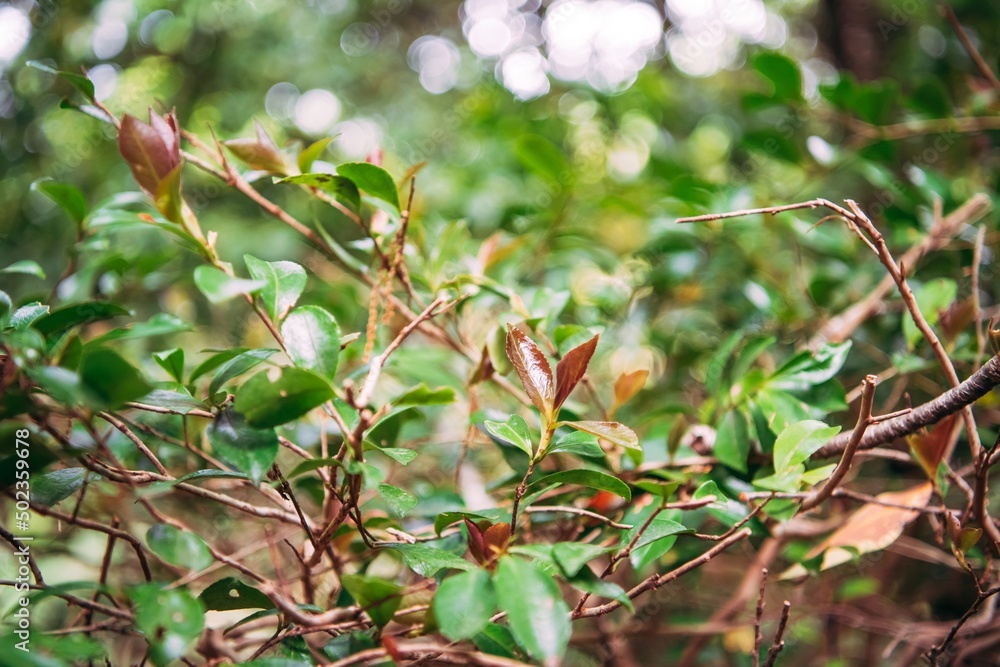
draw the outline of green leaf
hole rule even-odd
[[[469,571],[478,569],[476,565],[448,551],[420,544],[393,544],[386,547],[399,552],[407,566],[419,575],[426,577],[434,577],[441,569],[453,569]]]
[[[279,450],[279,442],[273,429],[257,429],[247,425],[242,415],[231,408],[227,408],[219,413],[209,426],[206,432],[213,449],[226,460],[248,475],[255,484],[259,484],[273,464]]]
[[[220,390],[225,383],[255,367],[273,355],[278,350],[270,349],[256,349],[239,353],[223,363],[213,378],[209,386],[209,396],[213,395]],[[198,371],[201,367],[192,374],[192,381],[199,375]]]
[[[912,290],[918,306],[929,326],[933,328],[938,324],[940,317],[956,299],[958,291],[957,284],[952,280],[940,278],[921,284],[915,284]],[[909,348],[914,349],[923,336],[917,327],[910,312],[906,310],[903,314],[902,328]]]
[[[518,657],[518,650],[510,631],[506,626],[491,622],[487,624],[483,631],[472,638],[473,644],[481,651],[485,653],[513,659]]]
[[[30,60],[25,63],[25,65],[53,75],[59,76],[68,82],[77,90],[90,100],[93,101],[95,97],[95,90],[93,82],[88,78],[81,74],[58,70],[36,60]]]
[[[285,475],[286,479],[290,480],[303,474],[325,467],[343,467],[343,462],[333,457],[310,459],[300,463],[289,473]]]
[[[337,168],[337,174],[350,180],[361,190],[373,197],[386,202],[395,207],[397,211],[401,210],[397,188],[391,176],[382,168],[370,163],[358,162],[341,164]]]
[[[417,504],[417,498],[408,492],[397,487],[387,484],[379,484],[377,488],[378,494],[386,503],[389,507],[391,512],[398,516],[403,516]]]
[[[571,634],[569,610],[562,598],[559,588],[554,579],[544,574],[527,562],[513,556],[504,556],[499,559],[494,578],[494,585],[499,608],[507,613],[510,630],[517,641],[533,657],[547,664],[558,665],[566,650]]]
[[[333,139],[333,137],[325,137],[314,142],[300,152],[297,161],[299,169],[303,174],[308,173],[314,161],[318,159],[328,145]]]
[[[572,173],[569,163],[562,150],[547,138],[532,134],[519,135],[515,143],[514,150],[515,154],[521,163],[529,170],[543,177],[552,184],[568,185],[572,179]]]
[[[281,333],[289,356],[297,366],[310,370],[331,381],[335,377],[340,351],[340,328],[334,317],[324,309],[317,306],[304,306],[295,309],[287,316],[281,328]]]
[[[0,318],[4,318],[9,313],[13,306],[10,296],[7,293],[0,290]],[[0,325],[4,324],[3,319],[0,319]]]
[[[228,470],[205,469],[192,472],[168,483],[172,486],[182,483],[186,483],[203,479],[248,479],[247,475],[242,473]]]
[[[280,321],[293,307],[305,289],[307,278],[304,268],[298,264],[288,261],[267,262],[245,253],[244,260],[252,278],[265,283],[259,295],[271,319],[276,322]]]
[[[781,54],[773,52],[763,52],[753,57],[752,62],[753,68],[773,85],[775,98],[782,100],[796,101],[802,99],[802,76],[797,64],[791,59]]]
[[[274,427],[297,419],[316,407],[333,398],[334,392],[328,381],[315,374],[299,368],[283,368],[278,380],[272,381],[265,370],[260,372],[244,383],[236,392],[235,405],[236,410],[244,415],[248,425],[259,428]]]
[[[33,302],[17,309],[10,315],[9,326],[16,331],[23,331],[33,324],[38,319],[49,313],[49,306],[40,304],[39,302]]]
[[[490,575],[486,570],[474,569],[473,571],[463,572],[447,578],[439,585],[433,601],[433,611],[442,634],[450,640],[455,641],[470,639],[485,629],[496,609],[496,597]]]
[[[45,273],[39,264],[32,260],[19,260],[0,270],[0,274],[19,274],[30,275],[41,279],[45,279]]]
[[[537,489],[544,486],[555,484],[575,484],[609,492],[623,498],[627,501],[631,500],[631,493],[628,485],[617,478],[604,472],[593,470],[578,469],[558,472],[545,476],[529,485],[528,490]]]
[[[47,366],[37,369],[30,369],[26,372],[38,385],[43,391],[57,401],[66,405],[77,406],[89,406],[98,405],[100,401],[88,388],[84,386],[78,374],[65,368],[54,366]]]
[[[342,634],[327,642],[323,649],[326,656],[333,660],[342,660],[368,649],[375,648],[376,645],[372,635],[378,629],[372,628],[364,631],[358,631]]]
[[[279,179],[276,183],[293,183],[321,189],[331,194],[340,202],[348,205],[352,209],[356,211],[360,209],[361,200],[358,186],[351,180],[343,176],[325,173],[304,173]]]
[[[484,421],[484,428],[493,436],[518,448],[531,457],[533,448],[531,435],[527,424],[523,418],[518,415],[511,415],[506,422]]]
[[[183,375],[185,354],[183,348],[174,348],[174,349],[153,353],[152,356],[155,362],[169,374],[171,378],[180,383],[183,383]]]
[[[77,467],[54,470],[32,477],[30,494],[33,502],[46,507],[51,507],[76,492],[86,481],[93,482],[102,479],[97,473],[89,473],[85,468]]]
[[[63,209],[78,226],[82,226],[87,214],[88,206],[84,194],[75,186],[55,181],[50,178],[42,178],[33,182],[30,186],[31,190],[43,194]]]
[[[574,431],[557,439],[548,447],[548,454],[559,453],[568,453],[580,456],[595,458],[602,458],[607,456],[597,441],[597,437],[584,431]]]
[[[745,472],[747,468],[746,462],[750,449],[750,443],[746,419],[740,411],[734,409],[726,413],[716,427],[716,440],[713,452],[720,462],[732,468]]]
[[[787,471],[794,466],[805,462],[811,454],[818,450],[840,431],[840,426],[829,427],[825,423],[814,420],[805,420],[790,425],[779,434],[775,442],[773,454],[775,471],[779,475]]]
[[[199,289],[211,303],[216,304],[224,302],[230,299],[243,294],[252,294],[264,288],[266,284],[264,280],[250,280],[237,278],[230,276],[220,269],[205,265],[196,268],[194,274],[194,282]]]
[[[805,469],[802,464],[798,464],[782,470],[783,471],[767,476],[758,478],[753,481],[753,485],[757,488],[784,493],[790,493],[798,491],[802,481],[803,474]]]
[[[154,389],[153,391],[139,398],[137,402],[145,404],[169,409],[180,414],[187,414],[194,410],[205,410],[207,406],[202,402],[192,396],[185,391],[175,391],[167,389]]]
[[[390,621],[402,602],[403,586],[372,576],[351,574],[345,574],[341,579],[343,587],[368,614],[377,627],[383,627]]]
[[[849,340],[835,345],[825,345],[814,352],[806,351],[796,355],[775,372],[768,382],[768,386],[779,389],[794,391],[802,391],[831,379],[837,374],[843,365],[853,344]]]
[[[601,579],[592,571],[588,568],[584,568],[575,575],[566,579],[568,583],[579,590],[596,596],[618,601],[630,612],[634,612],[633,603],[621,586],[612,582]]]
[[[115,352],[106,348],[95,348],[84,353],[79,368],[80,381],[98,400],[100,404],[98,407],[115,408],[148,394],[151,388],[136,369]]]
[[[689,534],[695,532],[694,531],[675,521],[661,517],[656,517],[649,525],[636,542],[633,549],[637,549],[665,538],[679,534]],[[621,542],[622,546],[627,545],[641,529],[641,525],[636,525],[623,536]]]
[[[205,608],[186,588],[164,589],[157,582],[131,588],[129,595],[135,606],[135,624],[150,645],[150,657],[156,666],[165,667],[188,653],[194,642],[204,630]]]
[[[561,422],[561,424],[596,436],[618,446],[641,451],[637,435],[628,427],[617,422],[599,421],[578,421],[574,422]]]
[[[395,407],[410,406],[443,405],[453,403],[456,399],[456,393],[454,389],[444,386],[431,389],[424,383],[420,384],[408,390],[396,398],[389,402]]]
[[[152,551],[166,562],[196,571],[200,571],[210,566],[214,561],[208,546],[200,536],[192,532],[182,531],[172,526],[164,524],[156,524],[147,531],[146,542]]]
[[[411,449],[390,447],[378,447],[372,443],[372,449],[379,451],[404,466],[408,465],[411,462],[417,457],[417,452]],[[366,441],[366,449],[368,444]]]
[[[59,334],[75,326],[120,316],[126,316],[130,314],[127,310],[115,304],[104,301],[92,301],[75,304],[57,309],[35,320],[33,327],[47,337]]]
[[[207,610],[223,611],[241,609],[270,609],[274,607],[273,602],[262,592],[233,577],[228,577],[215,582],[202,591],[198,598],[205,606]]]
[[[613,550],[613,548],[594,544],[571,542],[558,542],[552,546],[552,555],[565,577],[573,577],[591,561]]]
[[[87,346],[117,340],[143,338],[157,336],[162,336],[192,331],[192,325],[172,315],[165,313],[158,313],[151,317],[147,322],[131,324],[124,327],[116,328],[105,334],[88,342]]]

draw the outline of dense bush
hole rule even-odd
[[[579,87],[521,102],[484,80],[445,112],[424,100],[407,109],[419,121],[397,133],[395,149],[346,160],[344,146],[273,122],[230,99],[213,103],[242,115],[229,121],[201,97],[156,102],[154,79],[99,100],[91,79],[35,61],[20,72],[23,88],[65,93],[61,108],[32,109],[50,128],[54,163],[10,168],[3,190],[18,204],[0,259],[0,428],[4,500],[3,665],[255,664],[265,667],[390,664],[997,664],[997,503],[989,472],[999,458],[995,388],[1000,382],[992,247],[997,80],[963,27],[931,16],[946,47],[932,76],[860,83],[845,71],[812,88],[793,57],[755,48],[747,64],[706,85],[650,65],[629,89],[600,93]],[[68,169],[69,134],[83,126],[94,174]],[[196,34],[231,21],[190,10]],[[142,55],[126,71],[140,77],[165,66]],[[24,176],[38,167],[56,175],[33,179],[29,201]],[[908,29],[890,15],[880,34]]]

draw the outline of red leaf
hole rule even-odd
[[[554,409],[558,410],[584,376],[590,360],[595,352],[600,335],[596,335],[591,339],[567,352],[557,365],[556,372],[557,379],[554,403]]]
[[[953,430],[957,417],[956,413],[943,419],[931,428],[905,437],[915,457],[922,467],[929,478],[936,483],[938,467],[945,456],[952,439]]]
[[[284,157],[274,142],[259,123],[255,121],[256,139],[246,138],[240,138],[223,142],[226,147],[231,150],[236,157],[253,169],[266,171],[284,175],[288,174],[288,167]]]
[[[176,125],[171,116],[165,120],[150,113],[152,125],[147,124],[128,114],[123,115],[119,137],[119,150],[129,166],[135,179],[143,190],[150,196],[155,196],[160,182],[170,174],[180,163],[179,144],[176,134]]]
[[[531,401],[547,419],[551,418],[554,408],[554,400],[555,392],[550,365],[538,346],[523,332],[509,324],[507,324],[508,333],[506,339],[506,353],[513,365]]]

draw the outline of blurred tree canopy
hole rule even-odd
[[[396,413],[371,438],[389,449],[419,446],[423,456],[396,479],[408,495],[374,500],[385,517],[412,498],[430,520],[509,493],[534,472],[512,447],[468,447],[470,423],[487,439],[484,423],[503,422],[515,403],[480,376],[504,372],[506,323],[528,322],[549,355],[564,357],[600,332],[588,397],[565,407],[575,421],[601,405],[640,435],[642,454],[616,452],[603,467],[630,482],[657,466],[670,471],[659,482],[723,498],[696,521],[716,521],[741,493],[798,492],[804,468],[790,488],[772,459],[785,426],[819,420],[852,428],[861,379],[870,372],[886,383],[875,413],[890,412],[937,397],[950,385],[891,282],[880,292],[887,270],[843,218],[811,209],[678,225],[677,218],[813,200],[855,200],[905,265],[914,295],[963,379],[978,369],[985,350],[984,323],[1000,314],[993,256],[999,240],[995,215],[975,196],[997,197],[1000,5],[957,0],[948,6],[909,0],[666,0],[412,0],[175,0],[18,0],[0,4],[0,268],[34,259],[41,270],[3,273],[3,288],[15,306],[113,300],[143,322],[164,313],[191,326],[119,341],[120,353],[144,373],[160,380],[167,363],[149,354],[183,346],[190,366],[204,350],[261,348],[271,344],[267,325],[239,299],[216,305],[199,274],[206,256],[135,214],[154,215],[119,150],[117,131],[79,89],[93,85],[95,99],[117,118],[175,111],[187,148],[205,160],[219,142],[267,134],[304,173],[330,173],[343,163],[375,162],[396,179],[402,204],[415,188],[404,254],[414,292],[429,298],[447,290],[475,296],[445,317],[458,351],[483,351],[491,370],[438,344],[399,347],[375,397],[382,399],[425,385],[459,393],[459,405]],[[369,286],[351,277],[377,271],[378,238],[391,239],[404,209],[360,185],[369,218],[361,222],[251,163],[246,176],[263,195],[347,252],[339,265],[221,181],[188,162],[182,193],[219,256],[242,276],[254,274],[254,259],[298,262],[311,274],[300,303],[332,312],[343,336],[339,375],[360,386],[376,339],[383,350],[403,326],[390,320],[374,333]],[[874,664],[911,621],[946,629],[976,601],[963,559],[990,573],[989,547],[959,548],[958,566],[944,545],[942,524],[918,524],[922,547],[867,562],[862,572],[804,584],[798,629],[788,638],[788,664]],[[938,487],[945,472],[890,457],[867,462],[859,493],[903,492],[930,476],[937,492],[961,510],[960,483]],[[707,664],[737,664],[748,651],[746,627],[686,645],[666,632],[631,648],[639,664],[704,648]],[[724,586],[683,587],[668,613],[672,623],[696,623],[721,612],[748,565],[719,569]],[[85,195],[86,229],[45,195],[44,178],[73,185]],[[815,571],[814,539],[791,537],[771,557]],[[981,442],[993,444],[1000,419],[995,396],[978,403]],[[325,427],[304,420],[281,431],[313,452]],[[637,572],[675,561],[669,547],[631,558]],[[776,499],[760,517],[785,520],[795,508]],[[964,435],[951,468],[975,466]],[[649,372],[642,392],[618,388],[638,371]],[[236,373],[196,397],[225,412],[214,396]],[[608,511],[605,488],[578,509]],[[643,506],[621,509],[629,524],[652,518]],[[450,471],[468,468],[476,484],[452,485]],[[675,475],[674,460],[687,457],[706,466]],[[888,616],[892,627],[855,632],[848,630]],[[184,449],[164,447],[166,464],[186,462]],[[321,506],[321,484],[295,486]],[[163,442],[189,436],[174,419]],[[708,426],[715,446],[700,442],[692,426]],[[514,559],[500,563],[499,572],[522,576]],[[900,661],[928,649],[915,640]],[[841,643],[824,623],[846,628]],[[79,560],[89,544],[65,547]],[[861,305],[857,321],[837,318]],[[216,531],[238,544],[228,524]],[[116,331],[98,322],[95,337]],[[87,74],[75,82],[56,71]],[[755,545],[765,529],[753,520]]]

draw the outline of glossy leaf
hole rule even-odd
[[[392,513],[398,516],[404,516],[407,512],[415,507],[418,501],[416,497],[404,490],[389,484],[379,484],[377,491],[379,495],[386,503],[389,507]]]
[[[252,294],[261,290],[266,286],[266,282],[262,280],[254,280],[242,279],[231,276],[217,268],[203,265],[195,269],[194,276],[194,281],[199,290],[206,296],[211,303],[216,304],[221,303],[238,296],[245,294]]]
[[[529,486],[529,490],[536,489],[553,484],[573,484],[610,492],[623,498],[627,501],[631,499],[631,493],[628,485],[612,475],[599,471],[579,469],[557,472],[543,477],[534,482]]]
[[[552,372],[548,361],[538,347],[528,336],[518,329],[508,324],[507,328],[506,353],[531,401],[547,420],[553,414],[554,408],[555,391]]]
[[[308,173],[314,161],[318,159],[334,137],[325,137],[314,142],[302,150],[299,154],[297,162],[300,172],[304,173]]]
[[[806,420],[790,425],[779,434],[774,444],[774,466],[776,473],[781,474],[793,467],[806,461],[812,453],[818,450],[840,431],[840,426],[830,427],[821,422],[813,420]]]
[[[121,316],[129,316],[129,311],[115,304],[104,301],[90,301],[67,306],[54,310],[48,314],[34,321],[33,327],[47,337],[59,334],[73,327]]]
[[[78,467],[54,470],[31,477],[31,488],[30,492],[32,501],[45,507],[51,507],[74,493],[83,486],[86,480],[92,482],[100,480],[100,476],[95,473],[90,473],[84,468]]]
[[[184,365],[185,355],[183,348],[174,348],[174,349],[153,353],[152,356],[155,362],[169,374],[171,378],[178,382],[183,382]]]
[[[211,584],[199,595],[199,599],[205,606],[207,610],[223,611],[241,609],[271,609],[275,604],[262,592],[233,577],[227,577]]]
[[[605,453],[598,442],[598,438],[593,434],[582,431],[574,431],[554,440],[547,450],[549,454],[558,453],[565,453],[594,458],[601,458],[605,457]]]
[[[237,353],[219,366],[209,386],[209,396],[213,395],[218,391],[230,380],[250,370],[266,360],[278,350],[270,349],[256,349]],[[199,374],[200,367],[192,373],[192,382]]]
[[[279,179],[277,183],[293,183],[321,189],[330,194],[338,201],[347,205],[352,209],[356,211],[360,209],[361,200],[358,186],[351,180],[343,176],[325,173],[304,173]]]
[[[29,275],[41,279],[45,279],[45,273],[39,264],[32,260],[20,260],[0,269],[0,274],[16,274]]]
[[[58,182],[50,178],[43,178],[32,182],[31,190],[41,193],[57,204],[78,226],[82,226],[87,214],[88,206],[84,194],[76,186]]]
[[[469,571],[478,570],[477,566],[450,552],[440,549],[421,544],[394,544],[387,547],[399,552],[407,566],[419,575],[426,577],[434,577],[440,570],[451,569]]]
[[[373,576],[350,574],[345,574],[341,579],[344,588],[367,613],[377,627],[384,627],[392,618],[402,601],[403,588],[396,584]]]
[[[334,397],[333,389],[327,381],[312,372],[297,368],[284,368],[277,380],[271,380],[266,371],[256,374],[242,385],[236,392],[235,409],[243,415],[250,426],[261,428],[273,427],[295,420]]]
[[[533,657],[548,665],[558,665],[567,648],[571,632],[568,608],[562,598],[559,588],[554,579],[544,574],[527,562],[515,556],[505,556],[500,559],[494,577],[494,584],[499,608],[507,613],[510,630],[517,641]]]
[[[314,372],[332,382],[336,373],[340,351],[340,328],[334,317],[325,310],[317,306],[304,306],[295,309],[287,316],[281,328],[281,333],[289,356],[297,366]]]
[[[43,305],[38,302],[34,302],[20,307],[11,313],[8,324],[14,331],[21,331],[31,326],[35,321],[49,313],[49,306]]]
[[[506,422],[484,421],[484,428],[493,436],[503,441],[511,444],[523,451],[530,457],[533,452],[532,438],[527,423],[518,415],[511,415]]]
[[[434,598],[433,609],[438,625],[443,635],[450,640],[455,641],[470,639],[485,629],[496,609],[496,599],[490,574],[481,568],[448,577],[440,584]]]
[[[273,429],[259,429],[249,426],[242,415],[231,408],[227,408],[219,413],[208,427],[206,433],[214,451],[247,475],[255,484],[259,484],[273,464],[279,450],[279,442]]]
[[[617,422],[597,421],[577,421],[575,422],[562,422],[563,425],[594,435],[615,445],[635,450],[641,450],[637,435],[628,427]]]
[[[304,268],[298,264],[288,261],[266,262],[246,253],[244,260],[252,278],[266,283],[260,291],[259,296],[268,314],[273,321],[277,322],[284,318],[293,307],[305,289],[307,278]]]
[[[147,531],[146,541],[150,549],[158,556],[167,562],[195,571],[200,571],[211,565],[214,561],[207,545],[201,537],[194,533],[180,530],[171,525],[161,524],[156,524]]]
[[[185,391],[177,391],[166,389],[154,389],[154,390],[138,398],[137,402],[148,405],[165,408],[180,414],[187,414],[194,410],[204,410],[208,407],[201,401],[195,398]]]
[[[353,163],[345,163],[337,166],[337,175],[347,178],[355,184],[358,188],[371,196],[386,202],[395,207],[397,211],[401,211],[397,188],[391,176],[382,168],[368,162],[357,162]]]
[[[579,382],[583,379],[590,361],[597,348],[599,337],[595,335],[592,339],[568,351],[558,363],[556,369],[556,385],[554,403],[554,409],[558,410],[567,399]]]
[[[95,99],[95,90],[93,82],[88,78],[82,74],[58,70],[36,60],[29,60],[24,65],[62,78],[73,86],[77,90],[90,100]]]

